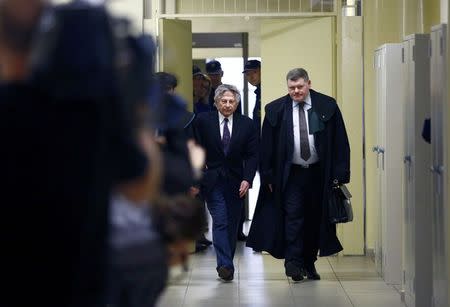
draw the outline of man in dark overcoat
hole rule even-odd
[[[311,83],[307,71],[301,68],[295,68],[288,72],[287,77],[288,94],[269,103],[265,108],[265,116],[262,129],[261,152],[261,187],[247,243],[252,249],[266,251],[277,258],[284,258],[286,274],[295,281],[302,280],[306,276],[310,279],[321,279],[314,266],[317,256],[327,256],[340,252],[342,247],[336,235],[335,225],[328,222],[327,201],[332,187],[337,184],[348,183],[350,179],[350,148],[343,119],[335,99],[310,89]]]

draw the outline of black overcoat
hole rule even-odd
[[[288,94],[266,105],[265,110],[266,114],[263,123],[261,145],[261,164],[260,168],[261,184],[257,203],[247,242],[247,246],[257,250],[263,250],[268,252],[276,258],[284,258],[285,249],[284,230],[283,196],[290,170],[294,148],[292,113],[292,100]],[[314,135],[315,144],[320,161],[320,165],[323,176],[323,195],[319,245],[319,256],[326,256],[334,254],[343,249],[337,237],[335,225],[328,222],[327,201],[334,179],[341,183],[348,183],[350,179],[350,148],[344,122],[340,111],[335,99],[310,89],[312,108],[308,110],[309,132]],[[272,194],[268,189],[268,184],[272,184],[274,189]]]

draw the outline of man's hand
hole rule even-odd
[[[201,190],[197,187],[194,186],[190,187],[189,191],[189,195],[192,197],[194,197],[198,195],[200,191]]]
[[[268,185],[270,192],[273,192],[273,189],[272,184],[268,184]]]
[[[239,197],[241,198],[245,196],[250,186],[250,184],[245,180],[244,179],[241,183],[239,191]]]

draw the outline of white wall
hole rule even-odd
[[[115,0],[113,1],[107,1],[107,6],[114,15],[122,16],[130,19],[132,23],[133,27],[136,32],[142,32],[143,28],[144,7],[143,0]]]
[[[441,0],[440,10],[441,22],[442,23],[448,23],[448,14],[449,4],[449,0]]]

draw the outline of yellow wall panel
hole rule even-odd
[[[265,104],[279,97],[287,94],[287,89],[285,77],[288,71],[293,68],[302,67],[308,71],[312,84],[312,88],[331,96],[335,96],[334,74],[335,72],[335,61],[334,56],[335,52],[334,17],[321,17],[319,18],[276,19],[262,20],[261,31],[262,84],[262,103]]]
[[[342,17],[342,58],[341,57],[342,71],[340,76],[342,87],[341,86],[342,99],[340,105],[343,115],[350,143],[351,153],[351,181],[348,186],[352,194],[352,202],[354,213],[354,218],[353,222],[340,225],[338,228],[338,233],[344,247],[344,255],[360,255],[364,254],[364,221],[363,198],[364,189],[363,174],[363,121],[362,115],[363,97],[362,68],[363,64],[362,51],[363,45],[362,36],[362,17]]]
[[[178,80],[178,84],[177,91],[185,100],[189,102],[189,109],[192,110],[193,91],[192,78],[192,41],[191,22],[186,20],[175,20],[161,19],[159,25],[159,71],[171,73],[177,76]]]
[[[436,25],[440,23],[440,2],[443,0],[425,0],[424,3],[423,13],[424,15],[424,31],[425,33],[429,33],[433,25]]]

